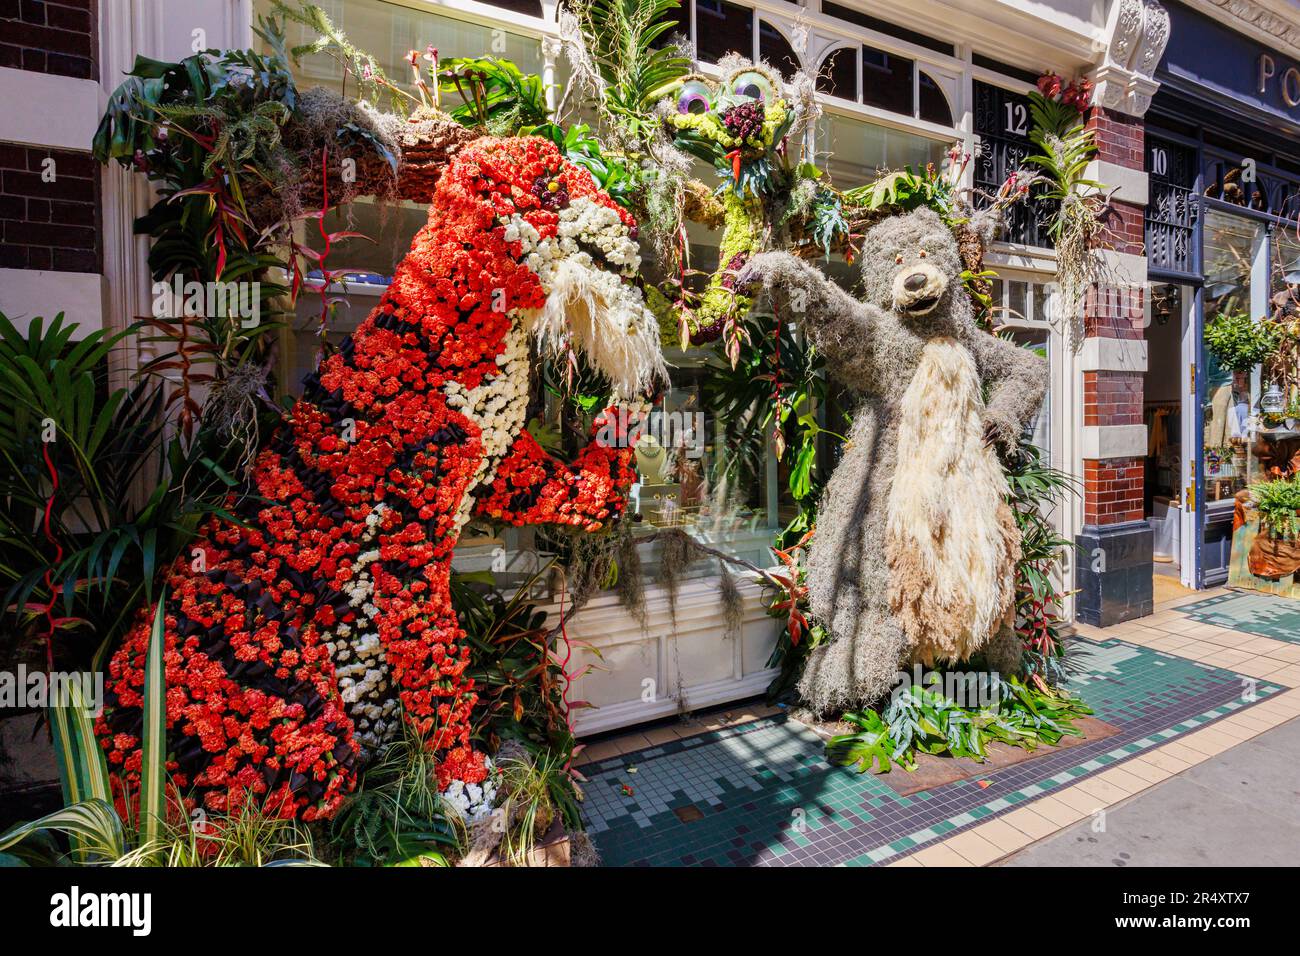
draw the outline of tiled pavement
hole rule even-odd
[[[1082,626],[1074,651],[1084,668],[1075,685],[1101,719],[1118,727],[1121,733],[992,771],[984,779],[959,781],[903,798],[875,776],[826,764],[821,737],[808,728],[766,708],[743,709],[698,723],[661,726],[597,742],[584,753],[587,797],[583,812],[606,865],[969,865],[988,864],[1300,713],[1300,683],[1300,646],[1199,621],[1197,605],[1212,607],[1203,593],[1168,603],[1150,618],[1102,631]]]
[[[1244,592],[1229,592],[1181,606],[1180,611],[1198,622],[1212,624],[1282,641],[1300,644],[1300,602],[1267,594]]]

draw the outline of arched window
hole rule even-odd
[[[950,106],[942,88],[926,71],[920,71],[918,79],[919,91],[919,119],[945,126],[953,126],[953,120]]]
[[[857,64],[858,56],[856,47],[840,47],[831,51],[822,61],[816,80],[816,87],[819,92],[851,100],[857,100]]]
[[[531,17],[542,18],[543,10],[540,0],[482,0],[487,4]]]
[[[915,66],[911,59],[864,45],[862,51],[862,100],[865,104],[908,116],[914,115],[913,106],[912,72]]]
[[[766,21],[760,21],[759,32],[759,56],[787,78],[791,77],[801,69],[801,61],[782,33],[774,26]]]
[[[697,57],[700,61],[714,64],[729,52],[737,52],[747,57],[753,57],[753,10],[720,0],[695,0]]]

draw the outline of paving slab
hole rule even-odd
[[[1013,855],[1002,866],[1295,866],[1300,860],[1300,719],[1293,720],[1236,746],[1150,788],[1107,810],[1102,818],[1084,820]]]

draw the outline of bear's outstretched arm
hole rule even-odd
[[[864,305],[826,278],[823,273],[791,254],[782,252],[765,252],[755,256],[746,264],[737,280],[737,287],[748,289],[752,295],[761,290],[767,292],[775,307],[786,310],[795,318],[805,317],[817,328],[834,322],[858,324],[870,316],[859,317]]]
[[[595,419],[592,438],[572,462],[564,462],[548,454],[527,431],[521,431],[498,466],[493,479],[475,505],[474,515],[514,525],[550,523],[572,525],[592,533],[619,516],[625,507],[627,490],[635,478],[634,451],[627,443],[614,440],[619,420],[617,410],[612,409]]]
[[[1048,363],[1044,358],[1012,342],[987,333],[977,332],[971,345],[983,379],[988,388],[988,398],[984,417],[987,437],[1006,449],[1014,448],[1025,428],[1040,408],[1048,385]]]
[[[739,282],[741,288],[748,288],[751,295],[761,289],[767,292],[775,308],[796,321],[806,321],[813,342],[859,391],[873,391],[876,381],[877,348],[885,315],[875,306],[857,300],[824,276],[820,271],[794,256],[784,252],[767,252],[755,256],[742,271]]]

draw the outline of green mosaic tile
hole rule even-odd
[[[1300,643],[1300,601],[1263,594],[1234,592],[1180,607],[1179,611],[1197,622],[1208,623],[1292,643]]]
[[[1118,641],[1075,641],[1075,658],[1084,672],[1077,683],[1099,718],[1121,729],[1118,737],[1062,749],[1044,748],[1028,760],[991,771],[979,784],[965,779],[903,798],[873,774],[863,775],[825,763],[822,740],[806,728],[779,716],[660,746],[658,755],[643,751],[595,767],[585,788],[588,828],[607,865],[866,865],[907,852],[1034,799],[1250,704],[1241,697],[1247,686],[1241,676]],[[673,811],[695,806],[702,816],[685,823]],[[1255,684],[1257,701],[1277,691],[1276,685]],[[617,787],[625,781],[635,788],[635,799],[620,797]],[[638,775],[629,778],[623,767],[636,763]]]

